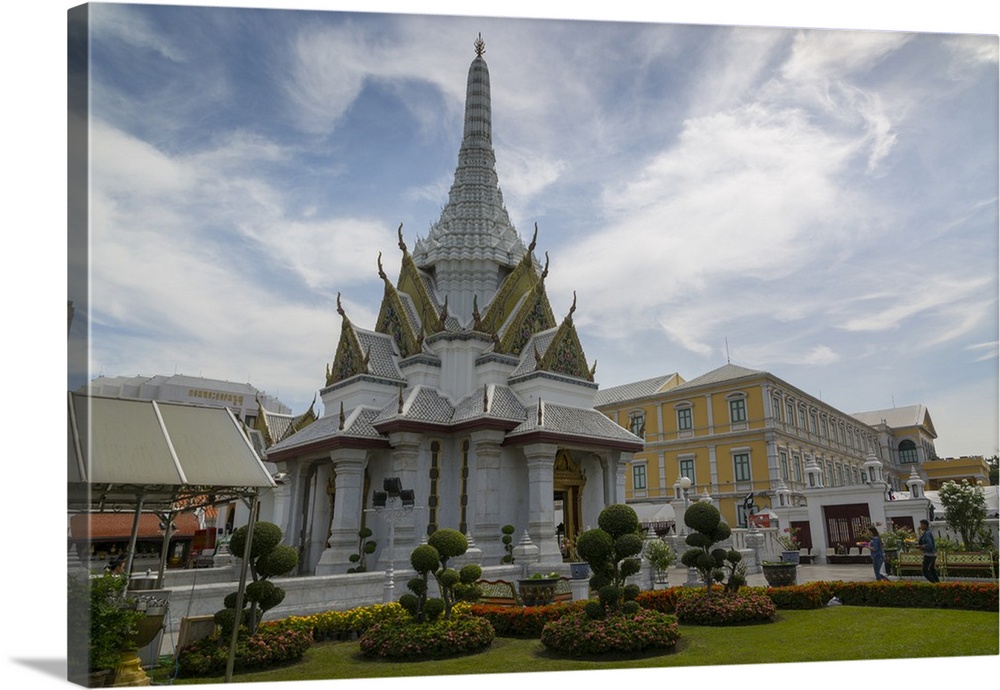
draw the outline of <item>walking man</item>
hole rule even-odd
[[[920,535],[918,541],[917,547],[923,551],[922,574],[929,581],[933,583],[939,582],[939,575],[936,566],[936,551],[934,538],[929,528],[929,524],[928,520],[924,519],[920,521]]]

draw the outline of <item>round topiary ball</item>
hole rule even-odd
[[[439,578],[440,584],[445,587],[452,587],[460,582],[460,575],[458,571],[451,568],[449,568],[440,573]]]
[[[422,574],[435,571],[439,567],[440,557],[438,551],[432,546],[427,544],[417,546],[411,553],[410,560],[411,565],[417,572]]]
[[[639,526],[638,518],[634,509],[624,504],[615,504],[606,507],[600,514],[598,518],[598,527],[612,536],[612,538],[617,538],[625,534],[636,532]]]
[[[405,593],[399,597],[398,602],[402,608],[408,612],[411,616],[415,616],[417,613],[419,605],[419,599],[415,594],[409,593]]]
[[[712,537],[715,543],[724,541],[730,538],[732,531],[729,525],[723,521],[720,521],[713,532]]]
[[[281,542],[282,536],[282,530],[275,524],[264,521],[258,521],[254,526],[252,538],[251,557],[255,558],[271,550]],[[247,525],[234,530],[229,543],[231,553],[238,558],[243,558],[246,544],[247,532]]]
[[[708,502],[698,502],[688,507],[684,514],[684,524],[688,527],[702,534],[712,534],[718,525],[721,519],[721,515],[718,509],[712,504]]]
[[[265,553],[258,559],[256,567],[258,575],[265,578],[283,575],[293,570],[298,564],[298,553],[296,549],[287,545],[277,545]]]
[[[442,559],[452,558],[463,555],[468,550],[468,541],[463,533],[454,529],[444,528],[435,530],[428,538],[428,544],[436,549]]]
[[[628,533],[620,536],[615,540],[615,553],[619,559],[634,556],[642,552],[643,545],[643,541],[636,533]]]
[[[471,563],[462,567],[460,571],[460,578],[462,583],[469,584],[476,582],[482,575],[482,568],[477,564]]]
[[[637,601],[633,600],[628,600],[623,603],[622,610],[625,614],[632,615],[637,614],[640,610],[640,605]]]
[[[627,558],[620,563],[620,575],[623,577],[628,577],[639,573],[641,569],[641,560],[637,558]]]
[[[685,543],[689,546],[701,549],[706,548],[715,543],[708,535],[697,532],[693,532],[685,537]]]
[[[427,621],[432,622],[441,616],[445,610],[445,602],[439,598],[430,598],[432,599],[427,599],[424,605],[424,614]]]
[[[591,529],[580,534],[577,541],[577,551],[580,557],[592,565],[605,562],[611,558],[614,548],[614,542],[610,534],[601,529]]]
[[[416,595],[419,596],[426,594],[428,587],[426,581],[420,577],[410,578],[407,584],[407,588]]]

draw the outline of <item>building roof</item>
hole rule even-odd
[[[936,439],[937,435],[927,409],[923,404],[857,413],[852,415],[855,419],[869,426],[876,426],[883,423],[893,429],[897,429],[909,427],[922,427],[926,430]]]
[[[620,402],[648,397],[661,392],[669,388],[668,384],[675,380],[682,381],[677,373],[672,373],[640,381],[599,390],[595,396],[594,407],[600,407],[615,404]]]
[[[77,514],[70,517],[70,538],[90,540],[129,539],[132,533],[135,516],[133,512],[122,512],[118,513],[87,513]],[[151,513],[141,513],[137,533],[138,539],[163,538],[160,516]],[[197,517],[192,513],[179,513],[173,517],[175,528],[174,537],[192,537],[200,527]]]
[[[635,452],[642,450],[643,440],[617,424],[595,409],[577,407],[542,401],[536,405],[527,409],[527,419],[508,434],[508,438],[514,439],[531,435],[552,436],[564,439],[575,438],[584,443],[600,445],[602,441]]]
[[[680,390],[696,388],[703,386],[720,383],[734,381],[745,378],[749,378],[768,374],[764,371],[751,369],[730,363],[725,365],[677,386],[673,390]]]

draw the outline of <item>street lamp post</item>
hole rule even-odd
[[[383,588],[383,602],[388,603],[394,601],[394,542],[396,525],[406,516],[413,512],[415,505],[414,491],[402,489],[400,478],[385,478],[383,485],[383,491],[373,491],[372,509],[389,527],[388,564],[385,573],[385,582]]]
[[[690,478],[686,476],[681,476],[678,483],[681,490],[684,501],[684,513],[686,514],[689,504],[689,498],[688,494],[692,483]],[[688,567],[687,571],[687,580],[683,586],[700,586],[698,569],[692,567]],[[681,536],[686,544],[687,533],[686,524],[682,515],[681,524]]]

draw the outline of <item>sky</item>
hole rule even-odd
[[[493,84],[494,140],[507,207],[523,238],[539,223],[539,249],[552,257],[547,283],[557,315],[579,294],[575,320],[602,387],[675,371],[690,379],[727,361],[767,370],[846,412],[918,403],[929,405],[943,455],[997,452],[997,13],[980,0],[805,3],[795,0],[579,3],[508,0],[501,11],[508,16],[620,22],[487,20],[501,9],[458,2],[215,0],[210,5],[432,13],[438,19],[309,15],[308,27],[296,16],[247,14],[222,23],[176,10],[105,14],[91,120],[93,253],[94,372],[112,376],[179,372],[253,383],[301,410],[311,400],[337,344],[336,292],[340,291],[353,321],[371,328],[378,305],[376,252],[385,251],[387,272],[398,270],[394,230],[401,221],[409,245],[437,219],[456,163],[464,82],[475,35],[482,31]],[[64,299],[90,300],[67,290],[66,223],[78,220],[66,198],[66,112],[66,11],[76,3],[20,3],[2,24],[6,192],[9,242],[2,274],[9,392],[3,399],[10,478],[2,523],[18,557],[2,572],[19,634],[6,639],[4,677],[31,687],[64,687],[65,663],[61,609],[64,517],[44,503],[61,492],[63,438],[58,421],[67,378]],[[940,659],[855,663],[852,671],[887,680],[902,672],[947,682]],[[845,666],[813,663],[787,668],[833,687]],[[671,669],[670,680],[700,683],[700,669]],[[963,668],[996,671],[996,658],[963,659]],[[877,33],[797,31],[797,27],[865,29]],[[337,683],[344,688],[379,685],[366,679]],[[477,678],[482,687],[502,687],[499,678]],[[783,30],[732,30],[730,24]],[[541,684],[566,678],[531,675]]]
[[[998,273],[997,41],[995,36],[625,22],[99,4],[91,6],[90,196],[90,296],[70,295],[93,323],[90,376],[183,374],[250,383],[304,412],[322,386],[339,337],[338,292],[353,324],[373,328],[383,292],[376,262],[380,251],[391,279],[398,271],[397,226],[410,247],[437,220],[453,177],[461,135],[466,74],[477,35],[483,34],[491,77],[497,171],[511,219],[526,241],[538,224],[538,256],[550,255],[549,295],[558,318],[578,299],[575,320],[588,360],[598,362],[597,382],[606,388],[675,371],[688,380],[728,362],[764,370],[846,413],[924,403],[931,412],[940,456],[997,453]]]

